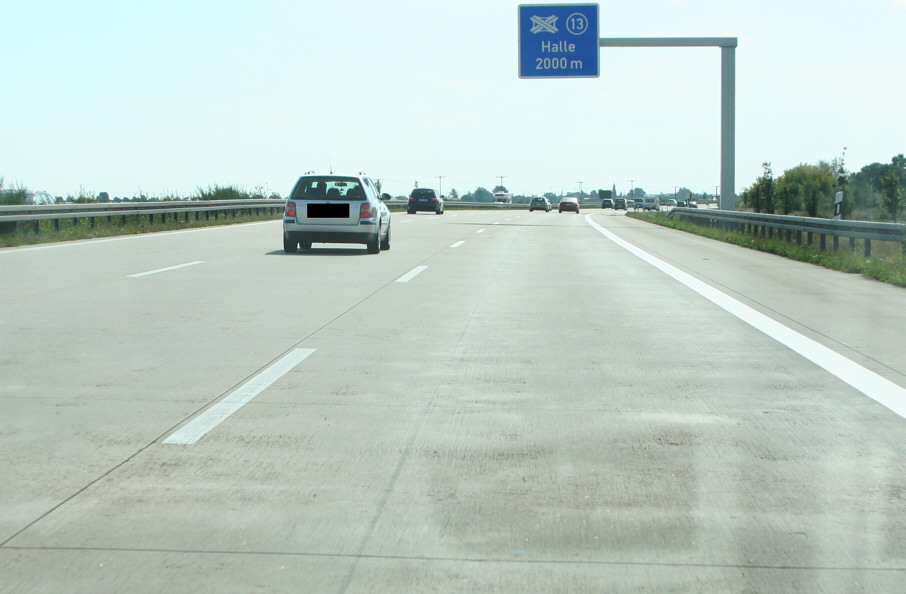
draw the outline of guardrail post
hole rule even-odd
[[[865,239],[864,240],[864,257],[869,258],[871,254],[871,239],[867,238]]]
[[[40,230],[40,221],[38,220],[37,219],[34,223],[34,232],[36,235],[39,234]]]

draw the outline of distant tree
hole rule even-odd
[[[559,197],[554,193],[552,192],[548,192],[542,195],[550,201],[553,202],[557,201]]]
[[[881,180],[883,199],[882,205],[895,222],[897,221],[899,212],[903,209],[903,204],[901,186],[899,178],[895,171],[889,171]]]
[[[783,175],[775,181],[774,189],[775,207],[775,213],[778,206],[782,214],[786,215],[793,211],[796,206],[794,200],[796,196]]]
[[[494,202],[494,198],[493,194],[483,187],[479,187],[473,193],[473,197],[472,201],[477,202]]]
[[[494,187],[493,193],[503,192],[504,193],[508,193],[508,191],[506,187],[502,185],[498,185]]]
[[[646,193],[643,188],[639,187],[635,187],[629,192],[628,197],[632,198],[639,197],[639,198],[644,197]]]
[[[906,156],[901,153],[892,158],[892,164],[894,168],[900,179],[900,184],[906,186]]]
[[[460,198],[458,193],[455,189],[451,189],[449,193],[449,200],[459,200]]]
[[[829,169],[819,166],[803,164],[786,171],[782,177],[786,190],[793,196],[801,197],[805,209],[809,216],[814,217],[818,216],[819,211],[827,211],[828,215],[832,210],[831,196],[834,186],[834,179]]]
[[[770,162],[762,162],[763,173],[759,190],[761,197],[763,212],[770,214],[775,213],[775,206],[774,189],[775,183]]]
[[[746,189],[743,193],[743,200],[746,205],[752,208],[755,213],[766,213],[773,214],[775,210],[774,199],[774,189],[775,185],[770,162],[762,162],[763,174],[755,182],[751,187]]]
[[[900,183],[906,185],[906,158],[902,153],[895,156],[891,159],[891,163],[885,164],[875,162],[869,165],[864,166],[858,173],[854,174],[853,179],[866,184],[870,186],[878,192],[882,192],[881,179],[889,173],[894,172],[899,179]]]

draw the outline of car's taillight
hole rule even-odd
[[[360,208],[360,219],[368,219],[373,218],[373,208],[370,202],[363,202]]]
[[[290,217],[296,217],[296,205],[293,201],[288,201],[286,205],[285,212],[285,216]]]
[[[432,202],[437,203],[435,202],[439,202],[438,201],[436,197],[433,197],[432,200]]]
[[[412,202],[416,199],[412,196],[410,196],[408,200],[410,202]]]

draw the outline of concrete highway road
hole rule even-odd
[[[369,256],[362,246],[316,245],[310,253],[283,254],[278,222],[3,250],[0,258],[0,592],[734,592],[890,592],[906,590],[906,295],[903,289],[642,223],[613,212],[447,211],[446,215],[394,213],[391,251]]]

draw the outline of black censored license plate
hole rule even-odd
[[[349,218],[349,203],[329,203],[327,204],[309,204],[307,207],[307,218]]]

